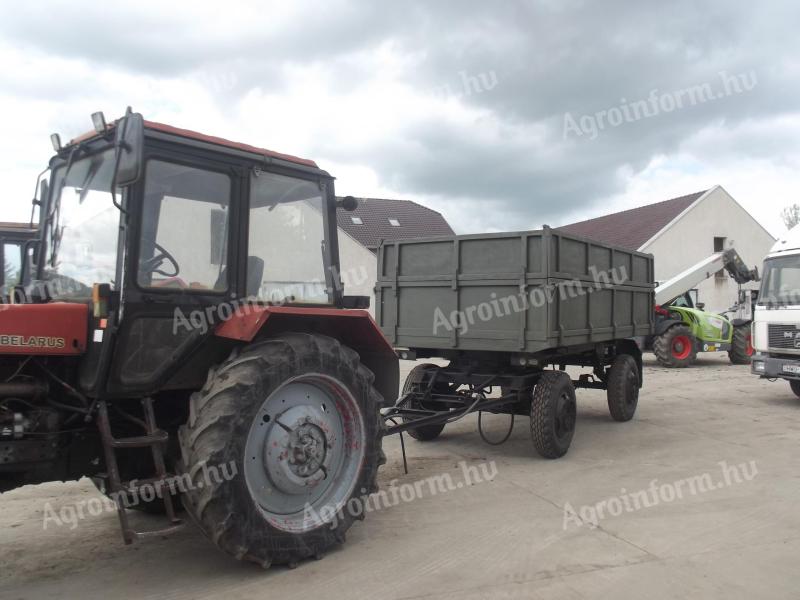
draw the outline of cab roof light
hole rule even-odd
[[[91,117],[94,129],[98,133],[104,133],[107,128],[106,121],[104,115],[102,111],[99,111],[92,114]]]

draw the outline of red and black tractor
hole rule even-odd
[[[366,497],[376,490],[376,469],[385,459],[380,445],[384,430],[380,407],[398,396],[398,357],[367,312],[368,298],[344,295],[338,257],[336,209],[353,209],[354,199],[336,200],[333,177],[307,160],[151,122],[130,111],[112,125],[96,112],[93,132],[62,146],[57,134],[51,137],[56,152],[37,186],[38,227],[36,240],[26,245],[19,281],[0,310],[0,492],[31,483],[89,477],[116,502],[126,543],[150,532],[134,532],[125,509],[131,507],[164,512],[169,522],[159,534],[179,524],[178,496],[188,515],[217,546],[234,557],[266,565],[318,557],[343,539]],[[143,492],[155,484],[158,494]]]

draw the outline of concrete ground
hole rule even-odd
[[[404,492],[395,505],[373,512],[349,531],[347,543],[320,561],[305,562],[294,570],[281,567],[263,571],[253,565],[236,563],[213,548],[191,525],[167,539],[155,539],[124,547],[114,513],[89,516],[74,527],[42,524],[48,501],[53,511],[97,495],[89,482],[30,486],[5,494],[0,502],[0,598],[298,598],[466,599],[479,598],[797,598],[800,593],[800,456],[800,403],[785,382],[767,382],[750,375],[747,367],[730,366],[724,354],[708,354],[689,370],[665,370],[647,356],[644,388],[635,420],[621,424],[610,421],[603,392],[580,390],[578,423],[571,449],[564,458],[550,462],[534,455],[526,419],[518,418],[511,438],[504,446],[488,446],[477,437],[475,417],[448,427],[440,439],[426,444],[407,440],[410,474],[404,475],[397,436],[385,441],[389,462],[382,470],[382,486]],[[420,485],[421,497],[410,499],[413,482],[448,473],[455,489],[431,494],[428,484]],[[487,419],[487,435],[502,436],[508,424],[506,416]],[[463,463],[486,468],[466,485]],[[567,504],[588,519],[597,516],[596,529],[564,510]],[[152,517],[136,514],[133,519],[141,528],[158,523]],[[720,464],[723,460],[730,469],[726,480]],[[697,483],[712,480],[716,489]]]

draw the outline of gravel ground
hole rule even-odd
[[[707,354],[690,370],[666,370],[646,356],[645,384],[635,420],[621,424],[610,421],[603,391],[580,390],[577,431],[568,456],[552,462],[534,455],[526,419],[518,418],[509,442],[497,448],[480,442],[472,416],[447,428],[437,442],[423,443],[407,440],[410,472],[404,475],[397,436],[385,441],[389,461],[381,473],[382,488],[408,492],[419,481],[449,473],[454,489],[432,493],[427,482],[418,486],[424,493],[373,512],[350,530],[346,544],[319,561],[303,563],[297,569],[275,568],[268,570],[236,563],[214,549],[191,525],[169,537],[123,546],[114,513],[87,516],[73,527],[43,522],[48,505],[55,511],[98,496],[90,481],[28,486],[3,495],[0,512],[0,597],[5,598],[297,598],[469,599],[476,598],[797,598],[800,576],[795,562],[800,551],[800,459],[794,454],[800,440],[800,403],[785,382],[767,382],[750,375],[748,367],[729,365],[725,354]],[[491,416],[486,427],[488,435],[501,437],[508,425],[507,417]],[[134,513],[133,520],[140,528],[159,525],[153,517]],[[715,485],[703,487],[698,477]]]

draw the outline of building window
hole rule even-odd
[[[716,237],[716,235],[713,239],[714,252],[723,252],[725,248],[726,237]],[[715,278],[724,280],[726,277],[725,269],[721,269],[715,273]]]
[[[396,227],[400,227],[400,224],[398,220],[397,219],[389,218],[388,220],[391,226]]]
[[[363,220],[359,217],[352,216],[351,219],[352,223],[356,225],[361,225],[363,224]]]

